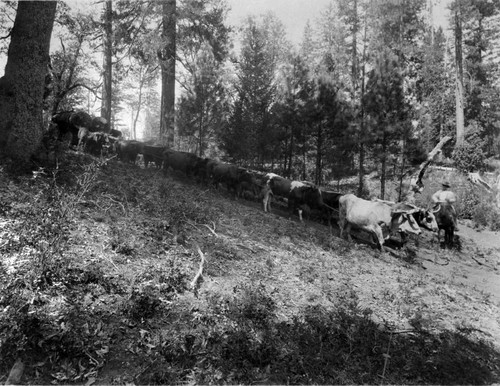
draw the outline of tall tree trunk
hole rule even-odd
[[[382,142],[382,146],[381,171],[381,175],[380,179],[381,185],[380,197],[383,201],[385,198],[385,185],[386,179],[387,157],[387,136],[385,132],[383,135]]]
[[[353,10],[354,16],[353,15],[352,42],[352,54],[351,52],[352,60],[351,76],[353,91],[353,97],[358,87],[358,78],[359,76],[357,50],[357,36],[359,28],[358,11],[357,13],[358,4],[357,0],[354,0],[353,6]]]
[[[316,146],[317,150],[316,157],[316,162],[315,183],[316,185],[320,185],[322,182],[322,158],[323,138],[322,131],[323,128],[321,122],[318,126],[317,139]]]
[[[18,5],[16,17],[11,34],[11,41],[9,46],[7,62],[4,75],[0,80],[0,154],[22,162],[27,162],[36,151],[40,143],[43,131],[43,100],[45,81],[49,59],[50,42],[57,4],[55,1],[44,1],[36,2],[20,1]]]
[[[307,147],[303,146],[302,151],[303,162],[302,163],[302,180],[306,180],[307,179],[306,170],[307,157],[306,154],[306,148]]]
[[[172,147],[174,143],[175,113],[175,79],[176,57],[176,0],[165,0],[162,5],[163,21],[163,30],[162,35],[164,42],[164,47],[162,51],[158,53],[161,65],[162,82],[161,109],[160,136],[167,146]]]
[[[202,157],[204,149],[203,148],[203,138],[204,132],[203,134],[204,115],[204,107],[202,102],[202,105],[200,109],[199,129],[199,145],[198,143],[199,149],[199,157]]]
[[[434,44],[434,36],[435,36],[434,32],[433,11],[433,1],[435,0],[429,0],[429,11],[430,27],[431,45],[433,48]]]
[[[367,46],[366,42],[367,34],[367,22],[365,19],[364,32],[363,46],[362,63],[361,78],[360,113],[360,125],[358,133],[359,172],[358,175],[358,196],[362,198],[364,187],[364,180],[365,172],[364,168],[365,158],[366,153],[364,135],[365,137],[365,108],[364,104],[365,86],[366,64],[366,52]]]
[[[104,31],[103,38],[104,52],[103,75],[102,101],[101,104],[101,116],[111,125],[112,119],[111,107],[112,105],[112,47],[113,41],[112,18],[112,0],[106,0],[104,14]]]
[[[455,147],[462,145],[464,141],[465,130],[464,127],[464,99],[463,76],[463,65],[462,42],[462,32],[461,11],[460,2],[459,0],[455,12],[455,49],[456,71],[456,142]]]

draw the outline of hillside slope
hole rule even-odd
[[[145,383],[318,383],[341,384],[378,383],[421,383],[486,384],[500,381],[500,301],[497,288],[500,248],[477,246],[471,238],[461,238],[461,250],[442,251],[429,234],[411,241],[407,249],[381,253],[362,243],[350,243],[337,237],[337,230],[311,221],[303,224],[280,213],[264,213],[257,202],[241,201],[180,176],[110,161],[99,165],[95,158],[71,153],[57,173],[14,179],[1,172],[0,251],[2,258],[0,298],[1,307],[0,328],[1,382],[17,357],[25,363],[24,382],[36,384],[53,382],[102,384]],[[205,260],[202,279],[192,286],[202,255]]]

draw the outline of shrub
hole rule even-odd
[[[473,219],[475,214],[475,209],[480,203],[480,199],[472,187],[463,192],[461,199],[456,207],[459,218],[466,219]]]
[[[486,156],[482,149],[484,148],[484,140],[480,137],[481,129],[474,121],[472,124],[467,127],[465,140],[463,144],[455,148],[452,154],[452,158],[457,168],[464,172],[469,172],[481,170],[485,169],[485,164]]]

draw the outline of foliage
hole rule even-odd
[[[177,124],[180,136],[184,136],[192,139],[188,150],[203,157],[210,144],[215,141],[217,133],[221,131],[225,125],[228,112],[227,93],[224,78],[224,71],[221,67],[221,63],[217,61],[210,46],[206,44],[199,48],[196,59],[191,65],[191,79],[185,81],[184,86],[187,92],[180,98],[177,111]]]
[[[275,72],[278,67],[282,48],[277,45],[283,39],[284,33],[280,22],[273,17],[268,15],[260,22],[254,18],[247,19],[243,32],[243,43],[239,68],[238,82],[235,86],[237,91],[236,99],[227,130],[220,135],[224,149],[230,157],[247,161],[251,164],[261,165],[265,162],[272,160],[276,134],[276,128],[273,123],[273,116],[271,110],[276,93],[276,87]]]
[[[494,371],[488,368],[497,355],[491,347],[472,338],[469,330],[435,332],[423,329],[424,319],[418,316],[410,320],[414,331],[396,333],[389,323],[374,323],[372,310],[363,307],[356,287],[348,280],[328,287],[328,306],[318,305],[297,309],[291,314],[282,301],[286,289],[269,282],[271,272],[281,275],[288,269],[273,262],[277,246],[272,239],[288,236],[293,229],[297,235],[286,252],[300,253],[297,248],[308,237],[315,236],[306,249],[312,258],[310,247],[318,244],[320,229],[307,230],[292,223],[275,222],[276,231],[264,227],[260,232],[272,234],[260,238],[258,213],[253,213],[247,224],[253,236],[266,244],[264,269],[255,254],[241,253],[242,227],[235,225],[241,214],[226,218],[227,201],[215,198],[212,192],[161,175],[151,169],[142,169],[114,162],[96,163],[94,159],[68,154],[56,173],[38,174],[36,178],[1,184],[0,216],[20,223],[1,230],[21,235],[22,246],[16,237],[2,239],[11,241],[0,246],[4,258],[0,273],[0,338],[1,372],[6,373],[17,357],[36,364],[25,371],[31,382],[48,383],[92,382],[125,356],[131,365],[122,374],[134,374],[136,384],[187,383],[345,384],[378,383],[383,376],[387,383],[399,384],[416,383],[486,383],[494,381]],[[45,240],[50,240],[57,223],[66,224],[68,231],[54,248],[51,274],[42,281],[37,280],[38,265],[34,264]],[[196,298],[188,290],[200,257],[191,249],[196,242],[206,254],[205,281]],[[318,273],[339,262],[329,260],[317,271],[311,258],[305,258],[298,278],[317,288]],[[331,237],[324,247],[351,256],[353,247],[342,246]],[[48,230],[39,228],[45,213],[51,213]],[[131,254],[112,245],[129,245]],[[114,378],[107,382],[124,382],[132,379]],[[65,216],[54,216],[62,208],[66,208]],[[235,274],[243,268],[245,272],[234,281]],[[25,220],[37,226],[27,228]],[[331,273],[347,268],[335,267]],[[6,264],[16,258],[17,264]],[[204,225],[215,231],[209,233]],[[273,248],[272,256],[266,249]],[[223,283],[234,283],[226,288]]]
[[[485,144],[485,140],[483,139],[481,127],[476,124],[472,124],[468,126],[466,133],[466,140],[462,145],[455,148],[452,154],[452,158],[456,167],[463,172],[470,172],[480,170],[484,170],[486,155],[483,151]]]
[[[305,309],[290,322],[275,321],[274,304],[258,285],[255,289],[244,289],[241,299],[222,299],[214,296],[208,314],[196,316],[199,332],[194,332],[177,342],[172,338],[163,344],[163,360],[174,365],[168,373],[159,369],[143,380],[149,383],[173,383],[182,379],[183,369],[191,369],[188,377],[183,380],[199,383],[241,383],[246,384],[257,382],[271,384],[288,382],[294,384],[374,384],[382,377],[388,382],[395,384],[415,382],[449,384],[459,379],[465,383],[488,382],[493,379],[487,368],[487,362],[495,357],[490,347],[471,342],[465,333],[444,333],[433,336],[419,329],[410,337],[394,334],[378,326],[369,319],[370,311],[347,307],[329,311],[319,306]]]
[[[400,65],[399,58],[387,50],[383,50],[376,58],[375,67],[369,74],[364,102],[369,118],[369,132],[364,135],[371,139],[371,144],[375,145],[374,152],[381,165],[381,189],[380,196],[384,200],[385,190],[385,181],[387,169],[387,162],[391,153],[396,156],[401,153],[400,143],[407,141],[412,132],[408,128],[408,107],[404,97],[404,80]]]

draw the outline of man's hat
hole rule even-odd
[[[449,182],[447,181],[443,181],[442,184],[443,187],[445,187],[449,188],[451,186]]]

